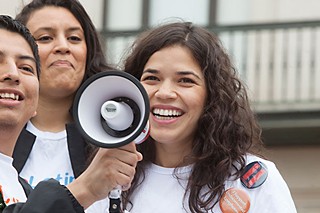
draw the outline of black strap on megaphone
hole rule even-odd
[[[121,199],[122,187],[119,185],[114,188],[114,189],[109,192],[109,212],[112,213],[120,213],[122,212],[121,205]]]
[[[111,198],[109,200],[109,213],[119,213],[123,212],[121,210],[121,205],[120,207],[121,202],[120,198],[117,199]]]

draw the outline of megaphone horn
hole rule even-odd
[[[107,148],[113,148],[120,147],[134,141],[139,144],[149,136],[149,126],[148,122],[150,106],[148,96],[144,88],[136,78],[126,72],[120,71],[105,71],[92,76],[81,85],[76,94],[73,107],[73,114],[77,127],[85,139],[97,146]]]

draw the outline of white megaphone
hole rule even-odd
[[[137,144],[146,140],[149,135],[149,121],[148,123],[150,109],[149,98],[144,88],[136,78],[129,74],[123,71],[105,71],[92,76],[83,83],[76,94],[73,106],[73,114],[76,125],[85,139],[94,145],[105,148],[115,148],[120,147],[134,141]],[[109,197],[111,201],[109,212],[120,212],[120,207],[121,185],[110,192]]]
[[[117,148],[132,142],[139,143],[143,142],[148,136],[149,132],[149,126],[148,121],[150,109],[149,98],[144,88],[136,78],[126,72],[120,71],[107,71],[93,75],[83,83],[76,94],[73,106],[73,114],[75,122],[82,135],[90,142],[100,147],[109,148]]]

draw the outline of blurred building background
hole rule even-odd
[[[266,155],[275,162],[289,186],[299,213],[320,213],[320,166],[316,164],[320,162],[320,11],[320,1],[315,0],[152,0],[80,0],[86,9],[100,33],[106,47],[106,56],[110,62],[116,65],[121,64],[121,60],[138,33],[148,28],[162,23],[181,19],[194,22],[207,28],[218,34],[238,70],[241,77],[247,84],[253,107],[263,128],[263,137],[267,148]],[[0,0],[0,13],[14,16],[28,0]]]

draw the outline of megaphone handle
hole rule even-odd
[[[121,211],[120,207],[121,202],[120,197],[121,199],[122,188],[119,184],[118,186],[111,191],[110,190],[109,197],[109,201],[110,199],[109,205],[110,203],[109,209],[109,213],[120,213]]]
[[[109,209],[109,213],[121,213],[120,204],[121,203],[120,198],[116,199],[111,199],[110,197],[110,200],[109,205],[110,203]]]

